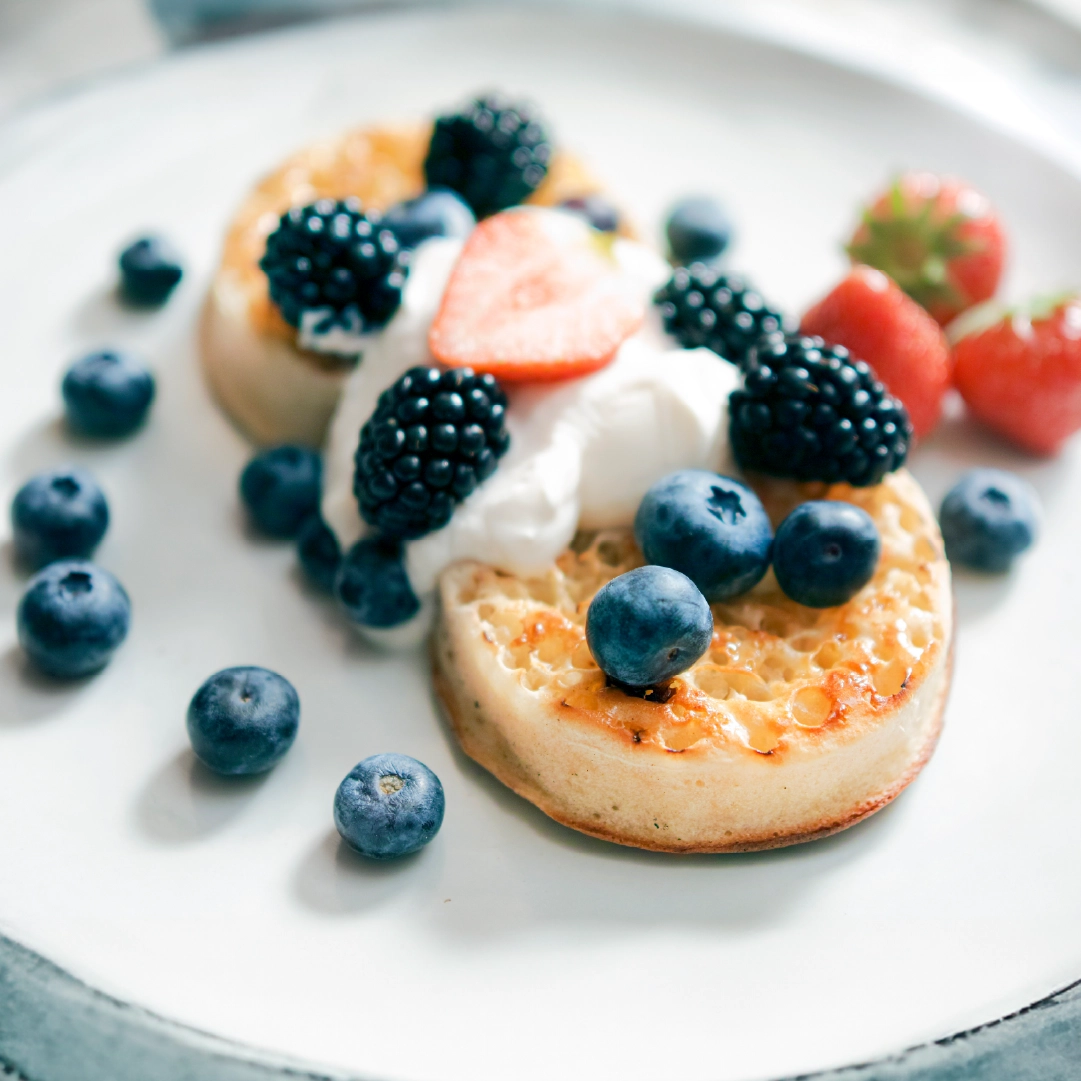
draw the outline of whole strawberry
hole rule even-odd
[[[998,217],[987,198],[961,180],[923,172],[904,173],[863,212],[862,221],[846,249],[853,262],[867,264],[885,272],[942,326],[970,307],[993,296],[1001,278],[1005,257],[1005,235]]]
[[[944,333],[932,317],[882,272],[867,266],[857,266],[828,295],[808,310],[801,322],[801,331],[846,347],[854,355],[866,361],[892,394],[904,403],[916,436],[925,436],[935,427],[941,414],[942,400],[950,380],[950,352]]]
[[[1081,427],[1081,299],[1073,297],[1046,302],[1027,313],[1013,312],[958,339],[954,347],[954,380],[970,411],[985,423],[1025,449],[1040,454],[1054,454],[1074,431]]]

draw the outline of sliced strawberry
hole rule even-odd
[[[515,208],[483,220],[471,234],[454,269],[429,336],[430,351],[443,365],[468,367],[509,381],[565,379],[595,370],[610,362],[619,346],[642,325],[647,299],[638,283],[620,271],[603,246],[609,242],[569,213]]]
[[[993,296],[1001,277],[1005,258],[1005,235],[999,219],[987,198],[963,181],[926,172],[905,173],[864,211],[862,222],[846,249],[855,263],[867,264],[885,272],[943,326],[971,306]]]
[[[1009,312],[992,325],[961,337],[954,345],[954,381],[972,414],[1022,447],[1038,454],[1054,454],[1071,434],[1081,427],[1081,299],[1073,297],[1046,303],[1028,313]]]
[[[866,266],[857,266],[833,291],[806,312],[801,322],[801,331],[844,346],[871,366],[880,380],[905,405],[917,436],[924,436],[934,428],[941,414],[942,400],[950,380],[950,350],[945,336],[936,321],[882,272]]]

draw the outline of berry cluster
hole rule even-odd
[[[424,167],[428,188],[443,187],[459,192],[479,219],[520,203],[535,191],[547,174],[552,148],[544,124],[527,104],[507,102],[493,95],[475,99],[462,113],[439,117],[436,121]]]
[[[686,267],[678,267],[668,282],[655,294],[654,301],[659,307],[665,328],[685,348],[705,347],[742,367],[751,348],[765,335],[778,333],[786,329],[784,317],[766,305],[762,297],[740,278],[721,274],[714,266],[699,262]]]
[[[270,296],[288,323],[298,328],[305,311],[329,309],[345,322],[357,324],[360,331],[383,326],[399,307],[407,270],[407,260],[392,230],[381,227],[381,218],[375,211],[363,212],[357,198],[342,201],[321,199],[310,205],[290,209],[281,217],[278,228],[268,237],[265,252],[259,264],[268,277]]]
[[[730,440],[740,467],[803,481],[846,482],[855,486],[872,486],[905,462],[913,430],[905,409],[874,376],[866,362],[853,359],[846,348],[826,344],[820,337],[780,336],[762,340],[747,358],[744,389],[733,392],[730,398]]]
[[[510,439],[504,427],[506,396],[492,375],[477,375],[469,368],[440,369],[420,367],[410,370],[380,396],[376,410],[361,430],[353,487],[364,519],[387,536],[413,540],[448,524],[455,507],[495,470],[498,459],[506,452]]]

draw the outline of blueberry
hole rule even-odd
[[[798,603],[815,608],[831,607],[845,603],[873,577],[881,546],[878,531],[871,517],[863,510],[847,502],[822,500],[805,502],[790,513],[777,529],[773,550],[774,571],[779,585],[786,595]]]
[[[20,558],[35,569],[59,559],[89,557],[104,536],[109,522],[109,511],[105,497],[94,478],[85,470],[70,465],[36,475],[19,489],[12,503],[11,510],[15,549]]]
[[[362,760],[341,782],[334,799],[334,819],[339,834],[352,847],[365,856],[377,859],[392,859],[418,851],[432,840],[442,824],[445,807],[444,791],[438,777],[426,766],[411,757],[400,754],[378,754]]]
[[[679,265],[688,265],[696,261],[708,261],[721,255],[730,243],[732,230],[729,218],[722,206],[713,198],[706,196],[689,196],[677,202],[670,212],[666,225],[666,232],[672,260]]]
[[[416,198],[397,204],[389,209],[383,219],[383,224],[393,231],[401,248],[415,248],[425,240],[435,237],[466,237],[477,223],[472,210],[456,193],[448,189],[434,188]]]
[[[126,354],[108,350],[89,354],[75,362],[64,375],[61,388],[68,422],[73,430],[87,435],[103,437],[119,437],[129,434],[142,424],[155,395],[155,383],[152,375],[139,361]]]
[[[591,194],[584,196],[569,198],[560,203],[560,208],[573,212],[585,218],[592,227],[601,232],[614,233],[619,229],[620,217],[618,209],[601,195]]]
[[[130,625],[130,599],[113,574],[91,563],[78,560],[64,560],[49,564],[31,580],[20,602],[17,613],[17,633],[20,644],[37,667],[51,675],[63,678],[76,678],[102,669],[126,636]]]
[[[978,468],[965,473],[944,499],[940,511],[940,521],[949,559],[980,571],[1001,572],[1008,570],[1015,557],[1032,545],[1038,533],[1040,511],[1038,498],[1031,484],[1014,474],[993,468]]]
[[[769,518],[755,493],[740,481],[701,470],[684,470],[669,475],[649,489],[638,508],[634,524],[636,539],[648,562],[676,569],[689,577],[710,603],[725,600],[748,591],[763,577],[769,566],[773,535]]]
[[[187,729],[194,753],[210,770],[227,775],[248,775],[262,773],[276,765],[292,746],[298,730],[300,711],[299,698],[292,684],[279,674],[258,666],[238,666],[219,671],[205,681],[192,698],[187,711]]]
[[[285,445],[262,452],[250,461],[241,474],[239,488],[241,497],[257,527],[267,535],[280,538],[294,538],[301,526],[318,508],[321,492],[322,463],[319,454],[307,448]]]
[[[360,540],[343,558],[334,585],[335,595],[349,618],[360,625],[376,628],[389,628],[405,622],[419,611],[420,604],[411,586],[404,566],[402,542],[373,533]]]
[[[670,568],[650,565],[633,570],[611,580],[596,593],[588,609],[586,629],[588,645],[597,664],[613,681],[637,688],[661,684],[692,665],[709,647],[713,630],[712,613],[703,595],[687,576]]]
[[[328,592],[332,591],[341,560],[341,550],[336,536],[319,514],[313,514],[302,525],[297,536],[297,551],[300,564],[308,577],[317,587]]]
[[[181,279],[183,271],[178,255],[168,242],[158,236],[148,236],[139,239],[123,250],[119,258],[122,296],[131,303],[142,306],[155,306],[163,303]]]

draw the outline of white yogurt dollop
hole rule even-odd
[[[362,332],[360,315],[355,307],[341,314],[329,307],[305,310],[302,314],[296,342],[303,349],[339,356],[350,357],[361,356],[374,337],[373,332]]]
[[[645,490],[668,473],[682,468],[704,468],[722,472],[733,471],[727,440],[727,397],[739,382],[734,368],[709,351],[672,348],[651,311],[645,328],[622,345],[612,363],[589,376],[552,383],[507,385],[510,447],[494,474],[457,507],[449,525],[405,546],[405,565],[412,587],[422,602],[422,611],[409,624],[386,633],[362,628],[366,635],[389,645],[408,644],[426,635],[434,607],[432,600],[441,572],[454,562],[471,558],[517,574],[541,573],[567,547],[578,529],[630,525]],[[345,551],[366,532],[352,490],[354,459],[360,428],[374,410],[379,394],[411,366],[431,362],[426,337],[460,246],[458,241],[432,240],[416,251],[400,310],[382,334],[366,348],[363,361],[347,382],[325,451],[323,515]],[[613,255],[622,272],[640,284],[645,300],[669,276],[668,266],[645,246],[621,239],[613,244]]]

